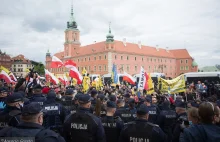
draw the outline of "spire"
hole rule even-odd
[[[48,48],[46,55],[46,56],[50,56],[50,53]]]
[[[111,22],[109,22],[109,31],[107,35],[106,36],[106,42],[113,42],[114,40],[114,36],[115,35],[111,34]]]
[[[73,2],[71,5],[71,10],[70,19],[67,23],[67,28],[70,29],[77,29],[77,24],[74,17],[73,6]]]

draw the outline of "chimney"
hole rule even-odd
[[[123,38],[123,43],[125,47],[126,45],[126,38]]]
[[[141,50],[141,41],[138,41],[138,46]]]
[[[169,52],[169,49],[168,51],[169,47],[166,47],[166,52],[170,53]]]
[[[156,50],[159,51],[159,48],[157,44],[156,46]]]

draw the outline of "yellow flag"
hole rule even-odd
[[[147,92],[148,94],[152,94],[154,91],[154,84],[150,74],[149,72],[148,77],[149,75],[148,84],[148,88]]]
[[[0,71],[3,70],[8,74],[11,72],[6,68],[4,66],[0,66]]]
[[[30,71],[27,67],[25,70],[26,73],[30,72]]]
[[[83,75],[87,74],[87,72],[85,68],[84,68],[82,72],[82,76]]]

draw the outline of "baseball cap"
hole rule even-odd
[[[148,108],[145,104],[141,104],[139,108],[137,110],[137,114],[140,115],[144,115],[148,113],[149,112]]]
[[[44,111],[42,107],[39,103],[35,102],[33,102],[29,104],[24,106],[22,110],[22,116],[25,116],[37,114],[41,112],[45,112]]]
[[[86,94],[83,94],[79,96],[78,99],[79,103],[80,103],[84,104],[92,101],[93,99],[90,95]]]
[[[56,98],[56,93],[54,91],[50,91],[47,96],[47,98]]]
[[[101,99],[99,100],[104,100],[105,99],[105,95],[104,94],[100,94],[96,97],[99,98]]]
[[[107,107],[110,108],[116,108],[116,106],[115,102],[109,101],[107,103]]]
[[[117,102],[117,104],[124,102],[124,100],[122,99],[118,99]]]
[[[185,108],[186,106],[186,104],[182,101],[176,101],[175,104],[175,106],[181,108]]]
[[[152,98],[149,96],[148,95],[145,99],[146,102],[150,102],[151,103],[152,102]]]
[[[74,93],[73,89],[70,89],[70,88],[66,90],[65,95],[70,95],[74,94]]]
[[[16,92],[12,94],[7,97],[6,100],[7,103],[13,103],[21,101],[23,101],[23,95],[17,92]]]
[[[91,91],[91,96],[95,96],[98,92],[94,89]]]
[[[136,102],[135,101],[133,98],[129,98],[128,103],[128,104],[132,104]]]

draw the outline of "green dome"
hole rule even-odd
[[[106,36],[106,38],[114,38],[114,35],[110,33],[109,32]]]
[[[199,65],[194,61],[193,60],[192,65],[194,67]]]

